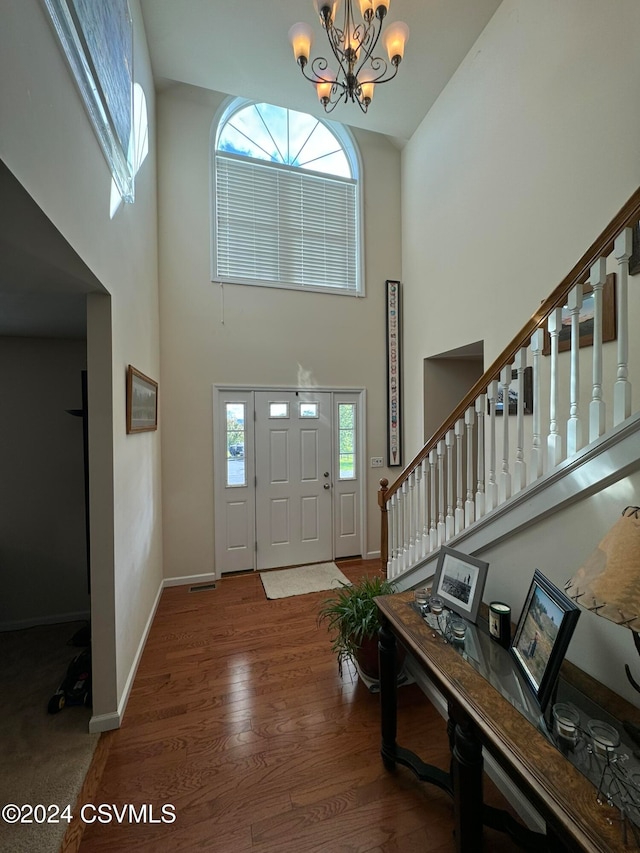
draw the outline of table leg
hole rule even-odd
[[[482,746],[475,732],[472,721],[463,713],[449,704],[449,715],[454,724],[451,770],[454,796],[454,809],[456,848],[459,853],[478,853],[482,848],[483,822],[483,767]]]
[[[381,617],[382,624],[378,637],[381,716],[381,753],[384,766],[388,770],[393,770],[396,765],[397,697],[396,646],[396,640],[394,634],[389,630],[387,620]]]

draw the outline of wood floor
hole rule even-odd
[[[153,806],[152,819],[161,821],[163,804],[175,807],[174,823],[93,823],[86,827],[78,849],[78,837],[66,847],[85,853],[144,851],[211,851],[215,853],[405,853],[447,853],[454,850],[451,801],[442,791],[423,785],[404,767],[389,775],[379,758],[379,712],[377,695],[370,693],[350,670],[339,675],[325,627],[316,625],[316,613],[327,592],[268,601],[257,574],[222,579],[215,590],[190,592],[188,586],[165,589],[144,653],[121,729],[106,738],[109,747],[100,782],[100,766],[95,767],[93,803]],[[398,741],[444,769],[449,765],[445,723],[415,684],[399,690]],[[339,566],[351,580],[377,572],[378,562],[346,561]],[[485,850],[500,853],[516,849],[506,837],[486,829]],[[487,780],[487,799],[494,804],[504,804]]]

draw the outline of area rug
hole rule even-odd
[[[338,568],[334,562],[302,566],[283,570],[261,572],[260,575],[265,592],[268,599],[275,599],[305,594],[335,588],[343,584],[350,584],[349,580]]]

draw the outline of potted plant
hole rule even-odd
[[[358,582],[351,584],[343,584],[335,590],[333,595],[324,602],[318,614],[318,622],[327,624],[328,629],[332,636],[332,649],[337,656],[340,673],[342,673],[342,663],[346,660],[353,661],[367,678],[378,680],[378,661],[377,634],[380,625],[377,608],[374,601],[376,597],[393,593],[395,590],[392,582],[378,576],[360,578]]]

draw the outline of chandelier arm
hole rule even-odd
[[[384,19],[378,19],[378,25],[376,26],[370,22],[365,32],[363,39],[360,43],[360,47],[365,49],[365,54],[360,63],[355,75],[359,74],[365,64],[369,60],[373,53],[379,40],[382,29],[382,24]],[[365,46],[369,36],[373,30],[373,41],[369,46]]]

